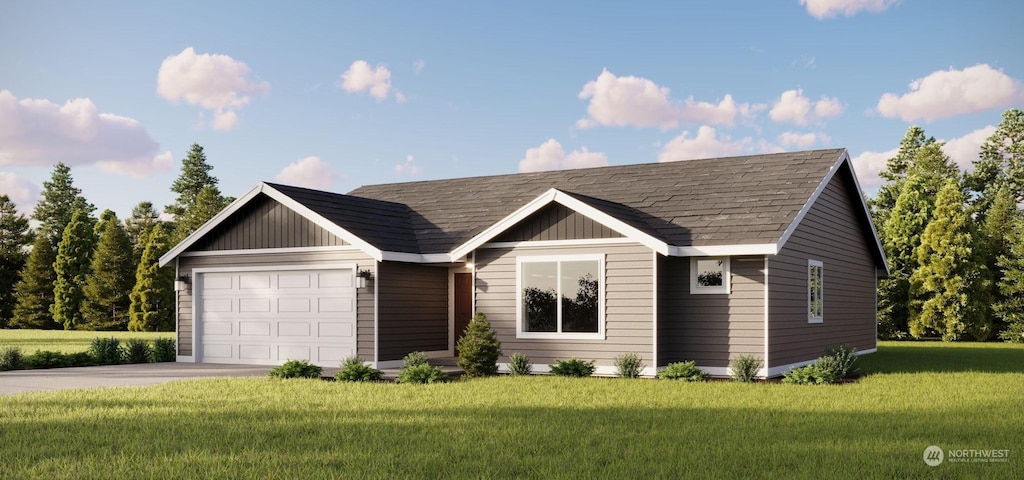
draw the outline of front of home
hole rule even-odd
[[[379,367],[397,366],[404,355],[417,350],[438,358],[456,355],[455,342],[474,312],[485,313],[501,341],[504,353],[525,352],[541,374],[553,360],[573,357],[596,361],[598,375],[614,373],[613,358],[628,351],[642,356],[649,376],[672,361],[692,360],[714,375],[726,375],[730,359],[748,353],[764,360],[763,376],[774,376],[819,357],[826,347],[844,343],[866,353],[876,349],[875,285],[888,269],[845,149],[368,186],[343,195],[262,182],[161,258],[161,265],[176,267],[179,362],[279,364],[289,359],[306,359],[323,366],[336,366],[341,358],[355,354]]]

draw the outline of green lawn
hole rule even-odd
[[[139,338],[151,341],[158,337],[175,338],[174,332],[107,332],[85,331],[0,329],[0,348],[8,346],[20,346],[23,353],[27,355],[39,350],[57,351],[65,353],[85,352],[96,337],[117,337],[122,343],[132,338]]]
[[[1000,344],[883,343],[879,353],[863,360],[868,375],[856,384],[817,386],[715,382],[692,384],[650,380],[531,378],[491,378],[444,385],[346,384],[312,380],[214,379],[172,383],[156,387],[70,391],[0,397],[0,478],[143,478],[468,478],[832,478],[1024,478],[1024,346]],[[1009,463],[946,463],[930,468],[921,460],[925,447],[933,444],[946,449],[1010,449]]]

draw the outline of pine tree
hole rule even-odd
[[[54,321],[50,309],[54,301],[54,284],[56,280],[53,266],[56,259],[56,253],[49,239],[43,235],[37,235],[25,266],[21,274],[21,278],[15,289],[17,300],[10,326],[18,328],[31,329],[54,329],[63,327]]]
[[[105,209],[101,214],[98,220],[94,223],[93,228],[93,237],[98,239],[102,236],[104,229],[108,226],[111,219],[116,220],[116,213],[109,209]]]
[[[227,206],[225,198],[221,196],[219,190],[214,187],[205,187],[200,192],[196,199],[196,203],[180,217],[177,223],[177,232],[179,236],[175,237],[176,242],[180,241],[193,232],[197,230],[204,224],[216,215]]]
[[[137,266],[141,258],[145,245],[145,241],[144,237],[148,235],[150,231],[159,221],[159,215],[150,201],[142,201],[133,208],[131,215],[125,222],[125,229],[131,243],[133,252],[133,265]]]
[[[910,333],[917,339],[933,331],[941,334],[944,341],[954,341],[967,337],[984,341],[993,334],[991,320],[985,313],[990,301],[989,296],[991,279],[986,276],[976,253],[971,219],[965,211],[966,200],[958,181],[949,180],[938,194],[933,218],[926,228],[916,251],[919,267],[910,278],[911,304]]]
[[[923,146],[936,143],[934,137],[926,137],[923,129],[918,126],[910,126],[901,140],[897,154],[887,160],[886,170],[880,172],[879,176],[888,182],[880,187],[875,197],[868,201],[877,230],[881,232],[890,215],[890,210],[894,208],[901,191],[903,182],[909,172],[913,167],[919,151]]]
[[[129,331],[170,331],[174,329],[174,299],[175,293],[173,289],[174,275],[173,269],[159,267],[158,260],[169,248],[168,239],[161,224],[156,224],[148,237],[141,261],[138,266],[135,285],[130,295],[130,318],[128,326]]]
[[[26,262],[28,255],[26,247],[32,243],[32,236],[27,217],[17,212],[16,204],[5,194],[0,194],[0,328],[6,328],[10,323],[16,301],[15,288]]]
[[[995,304],[1003,303],[1005,299],[1000,285],[1004,275],[1003,269],[999,264],[999,259],[1011,254],[1013,227],[1018,214],[1015,197],[1005,185],[995,194],[995,198],[980,228],[979,239],[983,244],[983,248],[978,252],[981,259],[981,266],[989,271],[992,277],[991,294]],[[1007,326],[997,316],[994,331],[1001,331]]]
[[[459,354],[458,366],[464,370],[467,376],[472,377],[490,376],[498,373],[497,361],[501,353],[501,344],[486,317],[483,313],[477,312],[471,320],[457,343],[457,347]]]
[[[74,186],[70,168],[62,163],[58,163],[54,168],[50,181],[44,182],[40,200],[36,206],[32,217],[39,222],[38,233],[50,239],[52,246],[56,247],[62,238],[63,232],[77,209],[83,210],[87,217],[96,209],[81,196],[81,190]]]
[[[101,227],[96,229],[102,232],[91,263],[91,273],[84,288],[85,299],[82,308],[82,314],[85,321],[84,328],[96,330],[125,330],[128,324],[129,296],[135,282],[135,272],[131,244],[127,233],[117,218],[113,216],[100,223]]]
[[[57,251],[57,255],[54,265],[56,280],[53,286],[54,300],[51,310],[54,321],[61,324],[68,330],[75,328],[84,323],[81,310],[84,294],[83,290],[90,272],[90,265],[95,242],[93,238],[93,229],[84,210],[79,209],[74,212],[71,222],[66,227]]]
[[[1013,222],[1013,226],[1009,236],[1010,244],[1008,253],[999,257],[998,264],[1004,274],[998,285],[1001,299],[994,304],[995,317],[1002,323],[1008,326],[1000,333],[1000,337],[1004,340],[1024,343],[1024,217],[1018,214]]]
[[[217,187],[218,179],[210,174],[213,167],[208,163],[202,146],[194,142],[187,155],[182,161],[182,169],[180,175],[173,183],[171,189],[177,196],[175,204],[165,207],[165,212],[174,215],[176,225],[172,239],[175,243],[185,238],[201,226],[211,215],[203,219],[205,212],[196,212],[197,208],[205,211],[214,208],[218,211],[229,203],[230,199],[223,197]],[[199,198],[205,193],[206,196],[214,198]]]
[[[1024,109],[1009,109],[1003,113],[1002,119],[997,129],[982,146],[979,159],[974,162],[974,169],[964,177],[968,187],[978,194],[973,202],[973,211],[979,220],[983,221],[989,209],[995,201],[998,191],[1004,188],[1008,189],[1018,202],[1024,201]]]

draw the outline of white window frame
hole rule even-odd
[[[516,338],[527,339],[582,339],[605,340],[605,322],[606,281],[605,254],[592,254],[590,255],[556,255],[534,256],[521,256],[516,258],[516,311],[517,325]],[[572,332],[530,332],[525,330],[525,319],[522,294],[523,288],[523,264],[543,262],[551,263],[558,262],[557,271],[560,277],[561,263],[567,261],[597,261],[599,272],[599,291],[598,332],[594,333]],[[561,331],[561,302],[558,301],[558,311],[557,328]]]
[[[808,323],[823,323],[824,313],[824,269],[822,261],[814,260],[809,259],[807,271],[807,305]],[[811,295],[813,287],[811,272],[811,267],[818,267],[820,270],[820,287],[818,293],[818,304],[820,308],[820,315],[816,316],[811,313]]]
[[[729,294],[731,291],[731,281],[730,256],[709,256],[707,257],[691,257],[690,266],[690,294]],[[697,281],[697,265],[699,260],[723,260],[723,281],[721,286],[700,286]]]

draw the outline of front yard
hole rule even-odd
[[[809,386],[715,382],[692,384],[650,380],[531,378],[500,377],[438,385],[348,384],[313,380],[215,379],[172,383],[156,387],[57,392],[0,397],[0,478],[101,478],[124,477],[193,478],[402,478],[472,477],[477,478],[549,477],[616,478],[816,478],[840,476],[861,478],[1024,477],[1024,408],[1024,346],[1001,344],[883,343],[879,353],[862,359],[861,368],[870,374],[857,383],[833,386]],[[946,462],[936,467],[926,466],[921,455],[930,444],[947,449],[1010,449],[1007,463]]]
[[[175,339],[175,332],[111,332],[71,330],[36,330],[0,329],[0,349],[9,346],[20,347],[22,352],[27,355],[39,350],[55,351],[63,353],[73,353],[86,351],[94,339],[100,337],[110,338],[115,336],[123,345],[128,339],[137,338],[151,341],[159,337]]]

